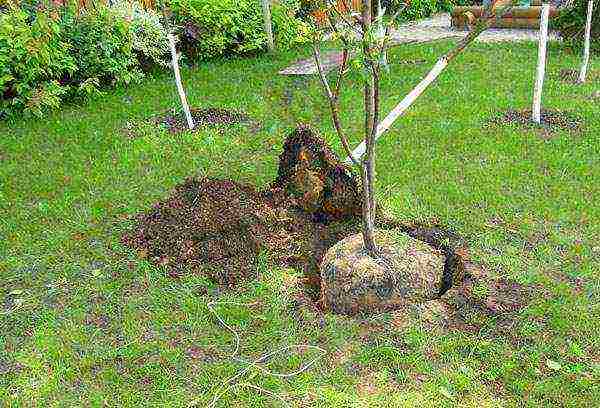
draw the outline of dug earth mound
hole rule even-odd
[[[287,137],[280,159],[277,177],[265,192],[234,181],[191,177],[176,187],[170,197],[157,203],[148,212],[135,216],[135,226],[121,238],[124,243],[137,251],[139,256],[166,268],[170,276],[176,277],[186,273],[200,273],[223,286],[234,286],[240,281],[257,278],[259,262],[266,260],[272,265],[295,268],[304,272],[306,282],[323,306],[340,313],[374,312],[402,307],[404,302],[421,302],[438,297],[456,283],[464,269],[463,261],[450,245],[441,243],[453,239],[434,229],[410,227],[379,218],[378,227],[393,230],[394,237],[407,245],[391,245],[387,233],[382,230],[378,233],[385,245],[388,260],[394,260],[389,266],[368,269],[372,274],[360,273],[351,265],[353,271],[351,288],[341,287],[341,268],[337,264],[331,274],[334,257],[331,249],[346,245],[355,249],[362,245],[360,238],[361,191],[356,178],[349,168],[342,164],[333,151],[315,131],[306,126],[300,126]],[[363,288],[365,295],[359,300],[352,298]],[[384,297],[372,298],[371,293],[385,293]],[[334,249],[333,253],[338,255],[342,252]],[[321,263],[325,269],[321,275]]]

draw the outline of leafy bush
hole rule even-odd
[[[399,19],[405,21],[412,21],[426,18],[440,12],[450,12],[455,5],[461,5],[465,4],[465,0],[393,0],[382,0],[382,7],[385,7],[388,14],[392,14],[402,7],[406,8],[399,14]]]
[[[554,23],[554,27],[560,30],[567,43],[572,46],[579,47],[583,43],[587,16],[587,12],[588,0],[576,0],[574,7],[562,11],[556,19]],[[595,4],[592,22],[592,50],[597,53],[600,53],[600,6]]]
[[[0,12],[0,118],[21,112],[41,116],[46,110],[59,107],[63,100],[86,96],[98,92],[104,85],[127,84],[139,80],[142,76],[134,47],[134,35],[129,23],[117,12],[107,7],[98,6],[80,14],[70,7],[11,7]]]
[[[168,60],[169,48],[166,30],[161,21],[161,17],[157,12],[150,10],[145,10],[139,3],[126,0],[121,0],[114,5],[114,10],[124,20],[129,22],[129,27],[133,40],[132,47],[142,68],[147,71],[154,65],[166,67],[169,63]]]
[[[244,54],[260,51],[266,47],[266,37],[261,5],[259,0],[170,0],[170,7],[174,14],[176,23],[181,29],[181,44],[187,54],[194,58],[205,59],[228,54]],[[288,0],[273,5],[272,10],[273,27],[278,49],[285,49],[302,40],[298,35],[301,22],[295,18],[294,2]]]
[[[70,11],[65,13],[63,17],[63,29],[65,41],[71,44],[71,53],[75,60],[77,68],[69,80],[78,84],[95,77],[101,85],[128,84],[139,80],[142,76],[133,47],[133,36],[126,21],[108,7],[98,7],[85,13],[78,14]]]
[[[59,23],[59,16],[55,14],[36,12],[32,15],[18,8],[12,7],[0,14],[0,118],[17,111],[23,111],[39,115],[47,107],[57,107],[68,89],[59,83],[58,79],[74,73],[77,68],[74,59],[70,53],[70,45],[60,37],[61,27]]]
[[[41,116],[47,109],[57,108],[65,100],[83,97],[99,92],[103,87],[138,82],[143,76],[143,71],[157,65],[167,67],[168,47],[167,34],[158,13],[145,10],[137,3],[121,0],[109,6],[98,4],[91,7],[77,9],[76,1],[52,2],[33,0],[15,0],[0,8],[0,118],[22,112]],[[179,29],[183,31],[183,44],[187,45],[188,57],[204,59],[229,54],[240,54],[256,52],[265,48],[266,38],[260,0],[166,0],[171,2]],[[287,48],[300,41],[301,23],[295,16],[300,0],[280,0],[272,9],[273,25],[278,48]]]

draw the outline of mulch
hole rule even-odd
[[[520,128],[528,130],[536,130],[541,138],[546,139],[552,138],[557,131],[566,131],[572,133],[579,133],[583,128],[583,120],[579,117],[567,112],[551,109],[542,109],[541,114],[541,124],[537,124],[532,121],[532,111],[528,109],[517,110],[513,109],[509,109],[506,111],[502,112],[490,121],[491,124],[498,125],[515,125]]]
[[[561,81],[570,84],[578,84],[578,82],[580,71],[573,69],[561,69],[556,76]],[[594,81],[600,78],[600,71],[596,70],[588,71],[586,81]]]
[[[196,127],[203,126],[216,126],[242,124],[258,126],[246,113],[220,108],[210,107],[208,108],[192,108],[191,112],[194,123]],[[175,134],[189,130],[186,118],[183,112],[169,112],[166,114],[153,119],[156,124],[165,126],[171,133]]]

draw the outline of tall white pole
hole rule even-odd
[[[272,51],[275,49],[273,33],[272,26],[271,9],[270,8],[271,4],[271,0],[262,0],[262,5],[265,31],[267,36],[267,42],[269,50]]]
[[[378,30],[378,34],[379,38],[383,38],[385,35],[386,29],[385,31],[383,20],[384,15],[384,11],[381,4],[381,0],[378,0],[377,11]],[[381,61],[384,67],[388,66],[387,54],[387,50],[383,50],[382,55],[382,61]]]
[[[541,16],[539,41],[538,58],[537,72],[534,91],[532,115],[532,119],[536,124],[541,124],[541,103],[546,67],[547,42],[548,38],[548,25],[550,6],[548,3],[544,3],[542,7]]]
[[[172,59],[172,65],[174,72],[176,85],[178,90],[182,105],[189,129],[194,129],[195,126],[194,123],[187,100],[185,92],[181,79],[177,53],[176,48],[176,43],[174,35],[172,33],[168,33],[168,38]]]
[[[584,56],[578,80],[579,83],[583,83],[586,81],[587,71],[589,63],[590,55],[591,28],[593,11],[594,5],[592,0],[588,0],[587,20],[585,34],[584,52]]]

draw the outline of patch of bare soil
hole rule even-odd
[[[246,124],[253,126],[258,126],[247,114],[222,108],[191,108],[192,117],[196,126],[216,126],[223,125]],[[169,131],[175,134],[188,130],[187,122],[184,113],[179,112],[170,112],[154,119],[155,123],[166,126]]]
[[[311,279],[318,280],[318,266],[326,250],[348,233],[348,223],[360,210],[360,195],[355,179],[351,172],[337,161],[334,154],[312,130],[302,126],[287,139],[284,152],[281,156],[278,177],[267,191],[260,192],[252,187],[231,181],[202,178],[191,178],[175,188],[170,198],[157,203],[149,212],[136,216],[136,226],[123,237],[123,242],[137,250],[140,256],[167,268],[172,276],[177,276],[189,270],[205,274],[220,284],[230,286],[255,274],[261,253],[266,252],[276,264],[300,268]]]
[[[562,130],[574,133],[580,132],[583,127],[583,123],[582,119],[569,113],[550,109],[543,109],[541,113],[541,124],[539,125],[532,121],[532,111],[528,109],[519,110],[509,109],[490,121],[496,125],[515,125],[524,129],[532,129],[536,130],[541,138],[548,139],[552,137],[556,131]]]
[[[439,299],[420,306],[420,311],[424,321],[446,331],[458,330],[471,333],[478,333],[492,322],[493,334],[512,337],[516,334],[514,330],[519,318],[519,314],[539,292],[537,288],[502,278],[492,277],[488,272],[473,264],[467,263],[465,280],[461,284],[451,288],[446,294]]]
[[[166,268],[171,276],[176,277],[188,272],[204,274],[220,285],[232,286],[243,280],[254,278],[263,252],[273,264],[299,269],[304,272],[308,286],[312,286],[315,294],[319,293],[320,279],[319,266],[327,250],[343,238],[360,231],[361,195],[356,178],[319,136],[309,127],[301,126],[286,139],[280,159],[277,177],[266,191],[257,191],[254,187],[227,180],[204,178],[191,178],[176,187],[170,197],[155,204],[151,210],[136,216],[134,227],[123,236],[122,241],[138,252],[139,256]],[[443,251],[447,258],[443,294],[454,284],[455,270],[461,267],[462,261],[450,242],[458,242],[458,238],[436,227],[408,226],[380,218],[377,224],[388,227],[401,228],[409,234]]]

